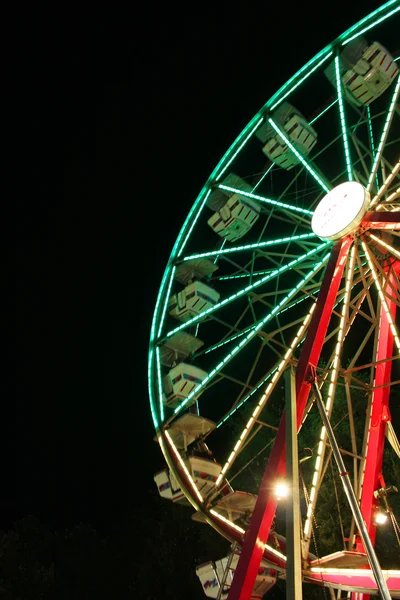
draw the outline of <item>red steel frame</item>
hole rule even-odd
[[[372,543],[375,543],[376,533],[376,527],[373,522],[373,516],[379,502],[374,496],[374,491],[382,487],[383,476],[381,472],[383,460],[384,440],[387,422],[391,420],[389,405],[390,382],[392,362],[388,360],[393,354],[393,347],[394,341],[387,316],[383,306],[381,306],[379,317],[379,339],[376,354],[376,361],[386,361],[376,365],[375,371],[374,390],[372,395],[371,412],[368,442],[365,459],[365,466],[361,498],[361,509]],[[386,296],[386,300],[388,308],[395,322],[396,304],[390,297]],[[395,285],[394,271],[390,271],[384,290],[390,294],[390,284]],[[354,592],[352,596],[352,600],[368,600],[371,595]],[[357,535],[356,542],[356,551],[365,552],[361,538]],[[393,267],[395,273],[400,274],[400,261],[396,261]]]
[[[242,549],[228,597],[229,600],[249,600],[251,595],[265,546],[276,510],[278,501],[272,493],[273,484],[279,476],[284,476],[286,470],[285,447],[285,413],[281,420],[272,451],[265,471],[252,517],[246,532]],[[297,417],[297,427],[299,430],[311,385],[308,379],[310,375],[310,365],[316,365],[320,355],[349,251],[353,238],[346,237],[335,245],[328,263],[316,305],[300,357],[296,373]]]

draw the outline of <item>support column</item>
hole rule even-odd
[[[371,409],[367,447],[366,446],[364,473],[362,479],[361,498],[360,507],[371,540],[374,545],[376,536],[376,527],[373,522],[373,516],[378,503],[373,492],[381,487],[379,480],[382,468],[385,436],[387,423],[390,419],[389,402],[390,387],[391,373],[392,362],[388,360],[393,354],[393,337],[383,305],[381,305],[378,318],[379,336],[375,361],[387,361],[377,365],[375,369],[374,388],[372,394]],[[390,284],[395,285],[395,278],[393,272],[388,275],[388,280],[383,290],[390,295],[392,294]],[[396,309],[396,303],[385,295],[389,310],[395,323]],[[368,600],[370,595],[358,593],[352,593],[352,600]],[[358,535],[356,541],[356,551],[365,552],[364,544]],[[395,270],[400,272],[400,261],[396,261]]]
[[[295,375],[293,366],[291,366],[285,373],[285,405],[287,418],[286,429],[286,450],[287,482],[290,487],[290,491],[286,507],[286,550],[287,558],[286,581],[286,598],[291,599],[302,600],[302,579],[301,530],[298,453],[296,406],[296,396]]]
[[[317,405],[329,439],[342,483],[347,499],[364,544],[370,565],[376,581],[378,589],[383,600],[391,600],[391,596],[384,577],[370,537],[353,489],[351,483],[349,475],[339,449],[329,417],[327,412],[316,380],[314,381],[314,389]]]

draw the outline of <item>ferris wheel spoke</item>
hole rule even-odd
[[[391,254],[399,259],[400,259],[400,252],[394,248],[389,244],[385,242],[380,238],[379,238],[370,232],[366,232],[369,237],[374,240],[380,245],[388,250]]]
[[[335,58],[335,67],[336,85],[338,98],[338,102],[340,122],[341,127],[344,150],[345,161],[348,179],[349,181],[353,181],[353,170],[351,160],[350,149],[348,139],[344,104],[343,100],[342,81],[340,69],[340,58],[338,53]]]
[[[363,169],[363,174],[359,173],[355,168],[356,165],[354,163],[354,171],[362,181],[363,185],[367,186],[369,174],[369,170],[365,162],[356,134],[351,132],[350,129],[349,134],[351,139],[356,150],[356,152],[359,158],[359,161]]]
[[[367,157],[372,157],[372,153],[365,145],[360,138],[357,138],[357,141],[360,148],[364,153],[363,156],[364,160]],[[393,168],[393,166],[382,154],[381,161],[391,172]],[[346,169],[339,173],[332,181],[333,183],[337,181],[346,173]],[[361,161],[359,158],[352,162],[354,167],[358,165]],[[386,148],[387,146],[390,144],[386,144]]]
[[[338,379],[341,355],[345,338],[345,328],[349,313],[349,308],[355,263],[355,247],[354,243],[350,251],[350,256],[346,271],[345,280],[345,294],[343,300],[339,326],[333,360],[330,367],[330,378],[327,399],[325,403],[325,409],[329,419],[332,413],[333,405]],[[308,550],[311,539],[311,521],[315,508],[317,497],[317,490],[320,484],[325,451],[327,441],[326,436],[326,428],[322,427],[319,438],[316,462],[314,466],[314,472],[308,507],[306,520],[304,528],[304,539]]]
[[[221,371],[224,366],[241,350],[243,346],[253,339],[267,322],[271,320],[278,312],[298,291],[317,271],[321,269],[328,260],[330,254],[327,254],[323,259],[318,262],[305,278],[298,283],[272,310],[258,323],[256,327],[249,332],[225,357],[224,359],[219,362],[217,366],[212,369],[199,385],[194,388],[192,392],[174,409],[174,415],[178,414],[199,391],[217,374]]]
[[[378,212],[370,212],[366,214],[363,222],[368,228],[375,229],[400,230],[400,215],[396,212],[385,212],[382,211]]]
[[[241,402],[230,410],[220,421],[217,425],[217,429],[224,423],[243,406],[248,399],[278,371],[278,374],[282,372],[282,367],[279,366],[286,360],[291,359],[293,352],[289,355],[285,355],[285,358],[279,363],[256,385],[255,389],[245,396]],[[305,327],[301,332],[299,331],[295,338],[297,346],[304,340]],[[268,386],[264,397],[262,398],[263,402],[262,409],[273,390],[272,386]],[[343,336],[346,337],[354,321],[354,315],[350,317]],[[358,310],[365,297],[365,292],[362,298],[358,299],[356,309]],[[340,296],[339,302],[343,301],[345,294],[341,295],[340,290],[337,295]],[[229,465],[229,469],[232,465],[237,453],[234,454]],[[310,312],[314,311],[315,299]],[[329,336],[325,337],[324,345],[329,338]],[[358,284],[358,280],[353,281],[354,285]],[[290,349],[296,344],[293,341]],[[333,363],[333,357],[331,357],[330,363]],[[250,429],[246,434],[246,438],[250,431]],[[296,322],[291,325],[298,324]],[[376,327],[374,323],[373,328]]]
[[[399,160],[394,167],[391,172],[386,179],[379,190],[378,189],[377,193],[371,201],[370,208],[372,208],[379,202],[383,195],[386,191],[393,180],[395,176],[396,176],[400,169],[400,160]],[[379,210],[379,208],[376,209]]]
[[[280,377],[284,369],[291,359],[294,351],[303,337],[313,314],[316,304],[313,303],[307,315],[292,341],[291,345],[285,356],[267,377],[255,389],[253,393],[259,389],[268,379],[271,379],[266,388],[263,394],[241,434],[223,467],[220,475],[216,482],[216,487],[218,487],[227,471],[232,465],[239,451],[244,444],[253,427],[254,423],[264,407]],[[252,394],[249,394],[234,408],[225,416],[219,424],[219,426],[223,424],[231,416],[245,403]]]
[[[309,121],[309,125],[312,125],[321,117],[328,111],[337,103],[337,99],[335,99],[326,107],[315,117],[311,120]]]
[[[331,187],[327,179],[323,175],[318,173],[316,169],[311,160],[307,160],[295,147],[281,128],[277,124],[271,117],[267,120],[282,140],[288,147],[291,151],[317,182],[323,190],[327,193],[330,191]]]
[[[256,201],[274,206],[277,209],[283,209],[286,211],[298,213],[312,217],[313,211],[283,202],[276,200],[268,198],[248,192],[229,186],[222,184],[218,184],[218,188],[242,196],[247,197]]]
[[[394,342],[398,352],[400,352],[400,341],[399,334],[397,330],[394,322],[381,284],[374,264],[373,263],[370,253],[364,240],[361,238],[361,243],[374,279],[374,282],[378,292],[379,297],[385,312],[387,320],[388,320],[390,329],[394,338]]]
[[[384,287],[384,293],[389,300],[394,302],[396,305],[400,306],[400,290],[398,284],[399,280],[396,271],[400,270],[400,261],[389,261],[392,262],[391,268],[388,263],[383,266],[378,261],[375,256],[371,254],[371,259],[375,267],[379,280]],[[393,275],[393,282],[391,277],[389,277],[389,273]],[[363,240],[367,242],[367,237]]]
[[[229,158],[226,161],[223,167],[219,171],[215,177],[215,181],[219,180],[226,171],[236,157],[241,151],[264,120],[264,117],[259,118],[253,126],[248,129],[250,129],[247,133],[242,132],[241,136],[245,138],[243,140],[239,139],[235,141],[236,147],[233,148]]]
[[[372,158],[372,164],[374,163],[376,151],[375,150],[375,143],[373,131],[373,126],[371,116],[370,106],[368,104],[367,109],[368,129],[369,141],[371,150]],[[379,181],[377,173],[375,175],[375,182],[376,190],[380,189],[379,188]],[[368,179],[369,177],[369,172],[368,174]]]
[[[397,75],[397,80],[394,91],[388,110],[386,118],[381,135],[380,140],[375,157],[371,172],[369,178],[367,190],[370,191],[374,179],[380,162],[383,150],[385,145],[392,121],[395,109],[395,106],[399,96],[400,84],[400,77]]]
[[[254,289],[279,276],[281,273],[292,270],[294,266],[306,260],[310,257],[315,255],[322,250],[327,248],[330,244],[329,242],[324,242],[314,249],[291,261],[287,264],[273,271],[262,278],[231,295],[215,305],[170,331],[166,336],[166,339],[178,332],[200,321],[205,317],[215,312],[224,306],[247,294]],[[159,339],[159,343],[162,343],[163,339]]]
[[[267,241],[226,248],[222,250],[218,250],[195,254],[183,258],[182,261],[186,261],[201,258],[216,256],[220,257],[228,254],[250,250],[255,250],[267,247],[279,245],[288,242],[298,242],[296,241],[318,237],[313,233],[309,233],[305,234],[302,234],[285,237]]]
[[[251,386],[250,383],[251,379],[258,364],[264,349],[266,346],[264,340],[260,345],[256,356],[252,366],[250,369],[246,379],[246,385],[242,387],[235,401],[234,402],[234,406],[238,404],[242,398],[245,393],[250,389],[251,393],[254,389],[254,386]]]

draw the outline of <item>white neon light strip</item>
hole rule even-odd
[[[222,521],[235,529],[240,533],[243,534],[245,533],[245,530],[226,518],[213,509],[212,510],[211,508],[210,513]]]
[[[373,573],[370,569],[356,569],[334,568],[311,567],[310,571],[314,573],[339,574],[337,575],[351,575],[368,576],[375,579]],[[382,570],[382,573],[385,579],[392,577],[396,577],[400,576],[400,570]]]
[[[400,168],[400,160],[399,160],[380,188],[375,196],[371,201],[369,208],[373,208],[378,202],[387,189],[391,182],[398,172]]]
[[[225,523],[236,530],[243,535],[245,532],[245,530],[228,519],[226,518],[215,510],[211,508],[210,512],[211,514]],[[265,548],[276,556],[285,561],[287,560],[286,556],[284,555],[267,544],[265,544]]]
[[[382,202],[383,203],[378,205],[376,210],[378,211],[382,211],[386,210],[386,212],[398,212],[400,209],[400,207],[392,208],[393,209],[388,208],[389,204],[399,198],[400,191],[400,187],[399,187]]]
[[[161,371],[160,351],[159,347],[156,347],[156,355],[157,377],[158,392],[159,400],[160,416],[161,424],[164,420],[164,412],[163,395],[163,391]]]
[[[181,467],[185,473],[197,497],[202,504],[204,500],[197,487],[194,481],[182,459],[180,454],[173,442],[172,439],[167,430],[166,429],[165,434],[170,444],[173,451],[179,462]]]
[[[331,413],[333,400],[336,388],[340,364],[340,356],[342,351],[345,335],[346,315],[347,317],[351,293],[352,280],[355,264],[355,247],[353,243],[350,254],[350,259],[345,282],[345,291],[341,311],[339,327],[334,355],[330,375],[330,381],[326,406],[326,411],[329,417]],[[307,540],[311,534],[311,521],[315,508],[317,496],[316,491],[321,477],[323,466],[323,460],[326,444],[326,432],[325,427],[322,427],[318,447],[317,456],[314,468],[314,472],[308,507],[306,520],[304,528],[304,535]]]
[[[367,190],[370,191],[372,184],[374,178],[377,171],[379,162],[381,159],[383,149],[390,127],[399,93],[400,85],[400,78],[398,75],[395,89],[393,95],[384,126],[382,132],[380,141],[375,158],[370,176],[368,181]]]
[[[378,294],[387,317],[397,350],[400,354],[400,341],[399,336],[394,323],[393,318],[390,311],[377,274],[375,267],[373,263],[369,252],[367,246],[363,240],[361,240],[361,243],[369,264],[374,280],[374,282],[378,291]]]
[[[352,182],[353,178],[349,144],[348,140],[343,99],[342,84],[341,76],[340,71],[339,57],[338,54],[335,58],[335,64],[336,84],[338,97],[340,118],[342,131],[342,135],[344,147],[345,159],[348,176],[348,180]]]
[[[303,165],[320,185],[327,194],[330,190],[329,187],[322,180],[319,176],[310,165],[298,151],[283,132],[271,118],[267,120],[279,136],[291,150]]]
[[[392,253],[395,256],[400,259],[400,252],[398,251],[390,245],[385,242],[384,241],[373,234],[369,232],[367,232],[369,236]]]

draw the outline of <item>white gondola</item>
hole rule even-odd
[[[222,208],[211,217],[208,221],[209,226],[213,229],[215,233],[229,241],[234,241],[239,239],[245,235],[251,228],[257,220],[260,212],[258,203],[248,198],[233,194]]]
[[[389,87],[399,71],[397,66],[389,52],[377,41],[368,46],[364,50],[360,59],[356,62],[352,68],[346,71],[342,78],[345,94],[348,99],[359,106],[371,104],[376,99]]]
[[[216,511],[224,517],[229,519],[231,521],[235,521],[246,516],[247,517],[251,516],[254,509],[255,504],[257,500],[257,496],[254,495],[247,492],[235,491],[230,493],[218,500],[214,507]]]
[[[196,573],[199,578],[205,594],[208,598],[219,598],[224,599],[228,598],[229,590],[232,584],[234,574],[238,564],[239,554],[234,554],[230,561],[230,555],[220,560],[206,562],[196,568]],[[276,575],[275,571],[261,567],[256,579],[251,598],[253,600],[261,600],[267,591],[271,589],[276,583]],[[221,582],[225,582],[222,592],[220,592]]]
[[[171,367],[178,362],[183,361],[189,357],[201,347],[204,343],[202,340],[184,331],[179,331],[167,339],[160,347],[160,355],[161,365]]]
[[[212,460],[196,456],[192,456],[184,461],[186,466],[200,493],[205,498],[214,490],[216,481],[221,471],[222,466]],[[189,505],[172,472],[167,468],[155,474],[154,479],[157,485],[160,496],[178,503]]]
[[[199,438],[213,431],[216,427],[216,423],[210,420],[195,414],[189,413],[185,413],[184,415],[173,422],[168,430],[170,436],[175,446],[181,450],[185,450]]]
[[[164,396],[164,403],[169,407],[174,408],[192,392],[196,386],[200,384],[207,376],[207,373],[203,370],[193,365],[182,362],[171,369],[167,375],[163,378]],[[187,406],[189,406],[195,402],[199,395],[196,395],[188,402]]]
[[[310,125],[300,111],[286,102],[273,114],[272,118],[284,132],[293,145],[302,155],[307,156],[317,141],[317,133],[314,128]],[[255,134],[264,143],[263,150],[264,154],[275,164],[287,170],[289,170],[299,163],[299,159],[295,155],[275,131],[267,121]]]
[[[219,267],[207,258],[199,258],[185,261],[177,265],[175,272],[174,278],[185,286],[193,280],[203,279],[212,275]]]
[[[222,207],[226,204],[227,200],[232,196],[232,192],[224,189],[217,186],[218,187],[213,188],[207,199],[207,206],[212,210],[216,212],[220,211]],[[225,186],[232,188],[239,191],[243,191],[248,193],[252,193],[252,186],[240,177],[233,173],[229,173],[220,183]]]
[[[208,221],[209,226],[220,236],[229,241],[234,241],[244,236],[254,224],[258,218],[260,212],[258,203],[244,196],[240,196],[240,192],[236,193],[216,187],[211,193],[207,200],[207,204],[215,213]],[[226,186],[245,192],[252,192],[252,186],[235,174],[231,173],[224,178],[221,183]]]
[[[164,498],[180,504],[189,505],[189,503],[178,484],[172,472],[168,469],[165,469],[155,474],[154,479],[158,489],[160,496]]]
[[[172,296],[169,306],[169,314],[181,321],[185,321],[195,316],[217,304],[220,295],[217,291],[201,282],[202,281],[195,281],[187,286],[180,292]]]

